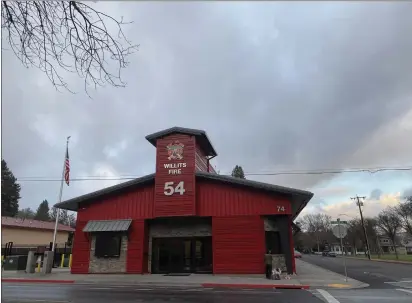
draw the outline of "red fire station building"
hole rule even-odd
[[[146,136],[147,140],[156,148],[156,169],[155,173],[59,203],[56,207],[77,212],[77,222],[73,245],[72,273],[165,273],[263,274],[265,270],[264,255],[269,249],[288,273],[295,272],[292,233],[293,221],[314,195],[310,192],[216,174],[209,161],[217,155],[205,131],[175,127]]]

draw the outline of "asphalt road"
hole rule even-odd
[[[370,284],[368,288],[347,290],[339,289],[330,289],[324,290],[320,289],[310,290],[313,294],[329,303],[412,303],[412,265],[399,264],[369,261],[368,260],[346,259],[348,277]],[[304,255],[303,260],[307,262],[335,272],[344,275],[343,258],[338,257],[336,258],[325,257],[314,255]]]
[[[371,261],[362,259],[350,259],[346,258],[347,272],[349,277],[360,281],[369,284],[371,289],[383,289],[406,288],[412,288],[412,265]],[[315,255],[304,255],[302,259],[303,260],[309,263],[314,264],[337,273],[344,275],[344,271],[343,258],[339,257],[334,258]]]
[[[305,290],[212,290],[201,288],[146,288],[135,286],[86,285],[74,284],[60,285],[54,284],[2,283],[2,302],[15,303],[94,303],[98,302],[101,303],[127,303],[131,302],[136,303],[148,302],[153,303],[189,303],[193,302],[200,303],[257,303],[271,303],[275,302],[280,303],[323,303],[323,301],[314,294]]]

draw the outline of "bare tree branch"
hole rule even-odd
[[[401,220],[402,228],[408,233],[411,238],[412,236],[412,197],[407,197],[405,202],[398,205],[395,209]]]
[[[398,260],[398,256],[396,238],[399,232],[402,227],[402,224],[401,219],[395,209],[391,208],[389,208],[383,211],[378,215],[377,222],[378,225],[385,234],[388,238],[389,237],[392,242],[395,251],[396,257]]]
[[[121,72],[128,64],[126,57],[138,49],[138,45],[132,45],[123,34],[122,26],[128,24],[99,11],[84,3],[75,1],[2,1],[2,29],[13,52],[25,67],[37,67],[45,73],[57,90],[62,87],[70,91],[69,87],[59,72],[63,70],[73,73],[77,73],[84,81],[86,93],[88,85],[94,85],[95,88],[107,84],[117,87],[123,87],[127,84],[121,79]],[[109,33],[107,22],[112,22],[118,30],[118,34],[116,38]],[[108,60],[117,61],[117,72],[110,71]]]

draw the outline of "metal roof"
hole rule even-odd
[[[307,204],[311,200],[314,195],[313,193],[305,190],[296,189],[277,185],[260,182],[223,175],[215,174],[204,172],[196,172],[196,177],[212,180],[229,184],[241,186],[263,190],[275,193],[280,194],[286,195],[290,197],[292,204],[292,218],[293,220],[298,216],[301,211]]]
[[[106,232],[127,231],[129,228],[131,224],[132,220],[131,219],[128,219],[124,220],[90,220],[83,229],[83,232]]]
[[[54,221],[49,222],[45,221],[41,221],[27,218],[26,219],[22,218],[10,217],[1,217],[1,226],[5,228],[5,227],[16,228],[39,229],[48,230],[54,230],[55,225]],[[75,229],[69,226],[58,223],[58,230],[61,231],[73,232]]]
[[[91,202],[97,198],[111,194],[117,193],[123,190],[130,189],[136,186],[137,187],[142,185],[149,184],[154,182],[155,174],[151,174],[143,177],[138,178],[122,183],[109,187],[93,192],[80,196],[58,203],[53,206],[61,209],[65,209],[73,211],[77,211],[79,207],[79,203]]]
[[[255,181],[251,180],[243,179],[225,175],[214,174],[205,172],[200,172],[196,172],[196,176],[203,178],[234,184],[240,185],[257,188],[257,189],[261,189],[287,194],[293,194],[306,195],[312,197],[314,194],[308,191],[291,188],[272,184]]]
[[[214,148],[205,131],[203,130],[194,129],[178,127],[173,127],[168,129],[151,134],[144,137],[154,146],[156,146],[156,141],[161,138],[175,133],[195,136],[197,141],[207,156],[216,157],[217,153]]]
[[[260,182],[211,173],[203,172],[196,172],[195,174],[197,178],[215,181],[225,183],[232,185],[242,186],[250,188],[254,188],[259,190],[263,190],[277,194],[285,195],[289,196],[292,202],[292,210],[293,218],[294,220],[303,208],[304,208],[314,195],[312,192],[281,186]],[[119,193],[123,190],[130,189],[135,186],[137,187],[146,184],[154,182],[155,174],[151,174],[141,178],[139,178],[123,183],[97,191],[56,204],[55,207],[75,211],[79,208],[79,204],[82,203],[97,201],[106,195]]]

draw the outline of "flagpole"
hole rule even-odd
[[[67,139],[66,145],[65,156],[63,164],[63,168],[61,182],[59,196],[58,202],[59,204],[62,200],[62,196],[64,183],[64,178],[66,166],[66,153],[67,153],[70,136],[68,136]],[[58,225],[59,215],[60,211],[59,208],[56,208],[56,215],[54,231],[53,238],[52,249],[53,253],[55,250],[56,240]]]

